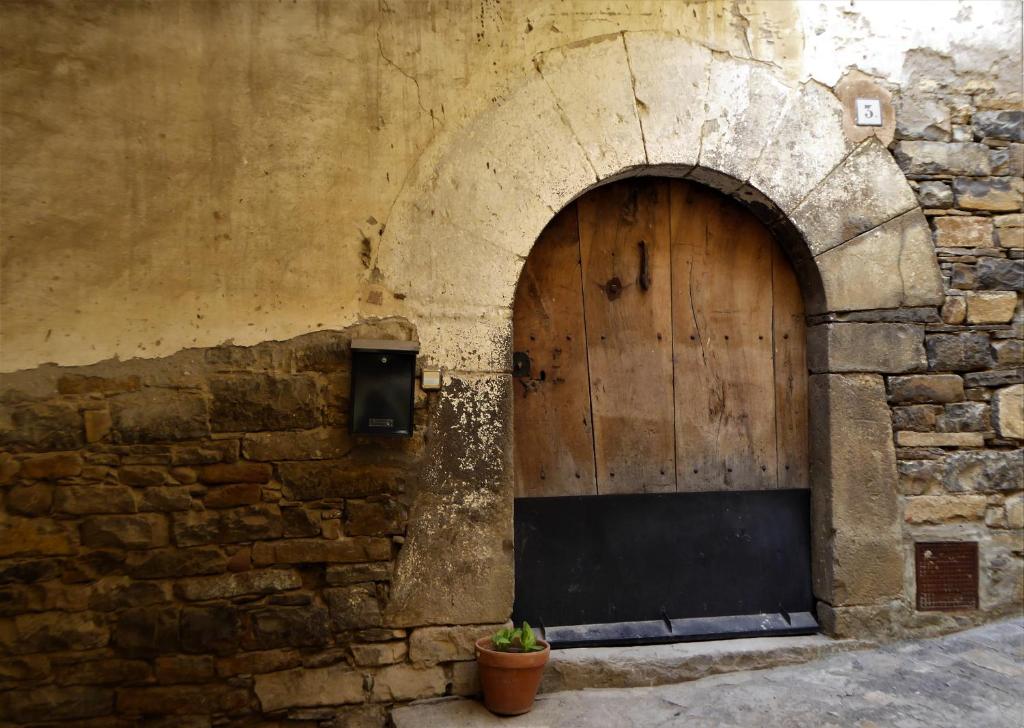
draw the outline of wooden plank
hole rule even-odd
[[[808,378],[806,360],[806,327],[803,301],[796,274],[781,248],[776,244],[773,262],[773,337],[775,376],[778,478],[779,488],[809,488],[808,421]]]
[[[579,238],[575,205],[571,205],[557,216],[542,233],[527,260],[518,284],[513,313],[513,350],[528,354],[531,362],[531,376],[513,378],[516,496],[595,495],[596,491],[589,383],[579,255]]]
[[[679,491],[752,490],[778,487],[772,334],[772,264],[774,241],[764,226],[738,203],[695,183],[677,181],[672,183],[671,206],[674,332],[677,482]]]
[[[590,372],[598,493],[603,494],[675,491],[671,345],[671,284],[669,250],[668,181],[648,178],[637,178],[598,188],[578,201],[584,303]],[[649,281],[641,282],[642,241],[646,252]]]

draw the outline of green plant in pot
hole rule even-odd
[[[499,715],[518,715],[528,712],[532,707],[550,651],[549,644],[537,636],[525,620],[520,628],[505,628],[488,637],[477,640],[476,649],[478,667],[485,706],[492,712]]]

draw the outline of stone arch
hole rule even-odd
[[[510,309],[522,264],[544,226],[566,204],[595,186],[629,175],[658,174],[692,178],[744,201],[773,229],[800,274],[809,315],[940,304],[943,292],[928,225],[912,191],[885,146],[874,136],[857,143],[844,131],[843,106],[828,88],[814,82],[795,83],[771,65],[730,56],[674,35],[626,32],[554,49],[539,56],[526,80],[487,111],[428,150],[394,205],[375,263],[383,282],[400,300],[403,311],[418,327],[424,354],[452,373],[437,410],[435,427],[392,595],[390,618],[404,624],[484,622],[505,619],[511,607],[511,520],[510,407],[508,396]],[[896,596],[889,572],[902,570],[895,499],[895,460],[889,423],[863,403],[885,398],[881,376],[861,375],[862,380],[812,382],[812,424],[825,434],[812,447],[818,526],[815,591],[826,606],[860,605]],[[854,504],[845,502],[842,466],[858,444],[835,436],[847,415],[869,422],[875,436],[877,497],[867,490],[866,532],[839,534],[837,523]],[[859,588],[843,570],[866,556],[881,564],[883,586]],[[820,372],[862,371],[843,367],[843,352],[828,349],[828,336],[812,356],[828,363]],[[491,509],[467,528],[452,523],[469,508]],[[436,560],[454,541],[461,545],[453,557]],[[474,462],[457,452],[474,452]]]

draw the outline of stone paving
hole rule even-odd
[[[567,691],[540,696],[532,713],[516,718],[494,718],[476,701],[452,699],[414,705],[394,711],[396,728],[616,728],[647,728],[684,726],[688,728],[771,727],[860,728],[1021,728],[1024,724],[1024,619],[1015,619],[936,639],[893,644],[870,650],[842,654],[801,665],[722,675],[686,683],[656,687]]]

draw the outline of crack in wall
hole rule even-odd
[[[636,84],[636,77],[633,70],[628,48],[625,38],[625,32],[622,32],[621,37],[628,70],[630,75],[632,93],[634,101],[634,111],[640,131],[644,152],[645,163],[650,164],[645,131],[642,119],[640,113],[640,106],[643,105],[646,109],[646,104],[639,99],[637,95]]]
[[[595,182],[599,181],[600,177],[597,172],[589,153],[582,141],[577,134],[567,114],[561,104],[556,93],[554,91],[543,72],[540,60],[536,57],[533,61],[534,68],[550,93],[553,102],[561,120],[570,133],[586,159],[594,177]]]

